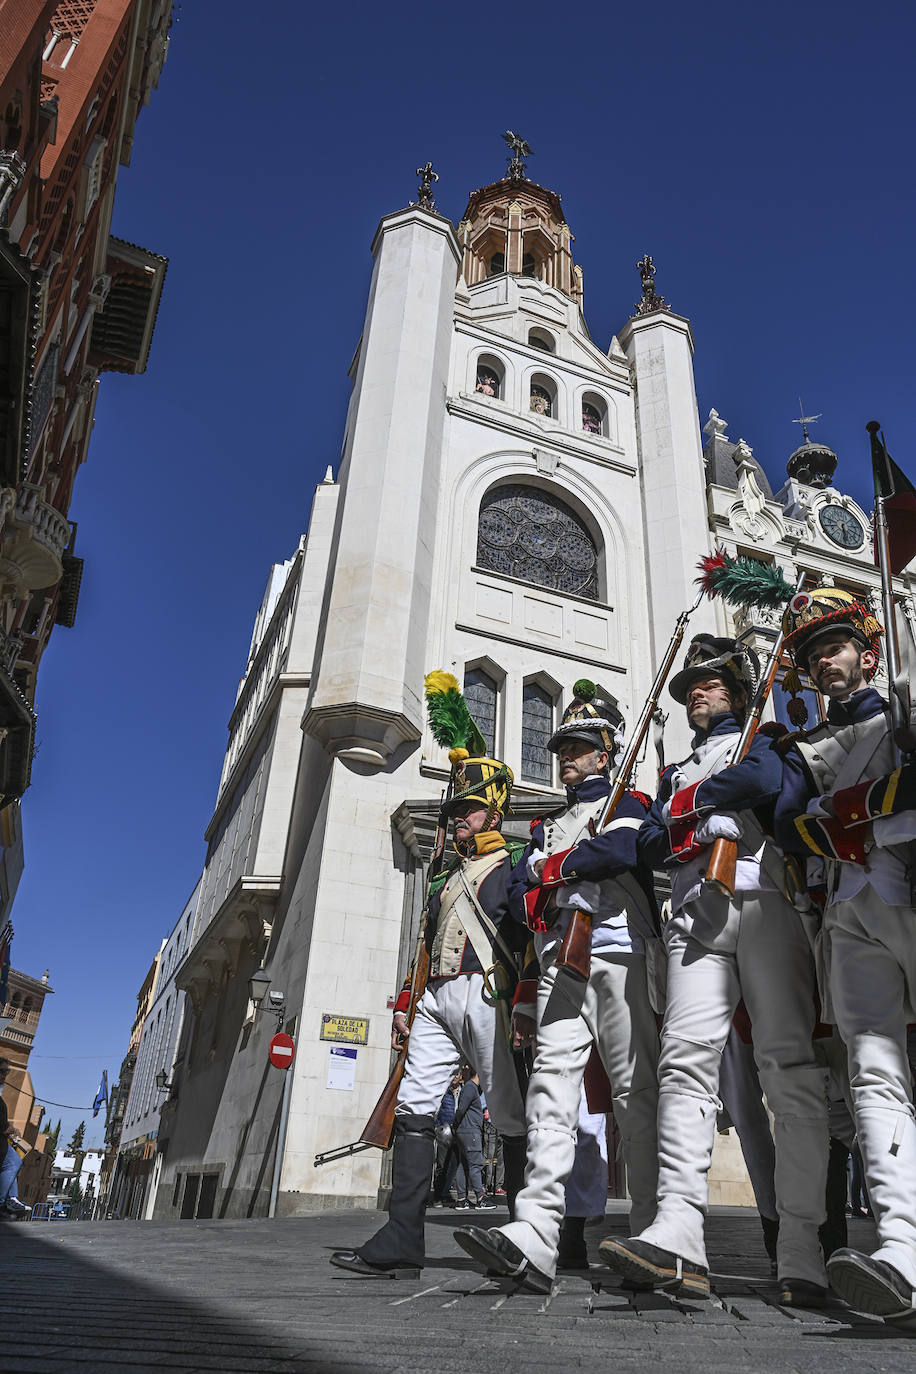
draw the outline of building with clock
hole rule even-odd
[[[377,1201],[383,1160],[372,1150],[316,1167],[315,1155],[357,1139],[390,1072],[390,1007],[415,947],[431,840],[448,764],[425,724],[423,678],[430,668],[446,668],[460,678],[490,747],[514,769],[516,833],[563,800],[547,741],[577,678],[588,675],[635,721],[681,608],[693,601],[697,559],[717,544],[795,569],[874,591],[867,513],[830,485],[837,457],[808,438],[789,460],[786,480],[775,494],[752,451],[713,410],[701,433],[694,382],[692,326],[658,294],[651,258],[639,263],[643,291],[633,313],[607,343],[593,340],[586,321],[584,279],[559,195],[530,181],[517,146],[505,177],[472,193],[457,225],[435,210],[429,166],[416,202],[383,217],[372,240],[373,272],[364,327],[351,365],[352,391],[340,465],[318,488],[308,530],[292,558],[272,571],[233,712],[189,948],[174,976],[188,1002],[157,1145],[162,1154],[154,1216],[193,1216],[203,1193],[212,1216],[283,1214]],[[739,631],[765,643],[773,626],[729,617],[707,602],[694,615],[692,631]],[[296,1055],[290,1070],[270,1068],[266,1046],[279,1025],[295,1033]],[[687,751],[687,723],[672,711],[665,743],[669,759]],[[341,1024],[351,1038],[348,1075],[331,1068]],[[655,758],[641,762],[637,785],[654,790]],[[262,969],[268,994],[253,1002],[249,979]]]

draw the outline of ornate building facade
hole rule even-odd
[[[137,115],[156,86],[167,49],[172,0],[0,0],[0,799],[0,819],[16,807],[30,780],[35,724],[33,706],[38,665],[55,625],[74,625],[83,564],[68,515],[77,471],[87,455],[100,376],[104,371],[144,372],[167,264],[165,258],[112,236],[111,225],[119,168],[129,164]],[[22,863],[18,816],[3,821],[4,862],[0,870],[0,896],[8,909]]]
[[[507,177],[473,194],[457,227],[434,209],[432,167],[424,168],[418,203],[383,218],[372,243],[374,265],[364,329],[356,352],[340,472],[319,487],[307,535],[264,602],[235,710],[189,952],[175,975],[191,1002],[173,1075],[168,1138],[154,1215],[192,1215],[206,1179],[207,1215],[239,1216],[375,1202],[381,1176],[378,1153],[362,1153],[316,1168],[315,1154],[357,1139],[390,1070],[390,1005],[415,945],[431,838],[448,765],[424,722],[423,677],[431,667],[447,668],[462,680],[490,745],[516,772],[515,827],[560,803],[560,789],[546,741],[578,676],[590,676],[635,721],[680,609],[694,600],[697,558],[717,544],[783,565],[875,588],[866,514],[828,484],[821,447],[807,443],[790,459],[788,481],[776,497],[746,443],[729,441],[724,421],[711,414],[704,448],[695,396],[692,327],[658,295],[651,258],[641,261],[642,298],[605,351],[591,339],[584,314],[584,284],[559,196],[529,181],[517,139]],[[732,622],[709,602],[696,610],[691,631],[745,631],[764,642],[772,627]],[[266,1044],[279,1023],[296,1032],[296,1059],[286,1072],[268,1066]],[[687,725],[672,711],[665,740],[669,759],[687,750]],[[249,977],[263,967],[274,1001],[251,1001]],[[343,1075],[332,1062],[334,1034],[352,1038]],[[640,764],[637,784],[653,791],[656,762],[652,755]],[[898,589],[912,611],[913,581],[904,576]]]

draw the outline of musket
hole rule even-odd
[[[427,899],[422,916],[412,968],[410,999],[407,1014],[408,1034],[402,1037],[395,1061],[386,1084],[357,1142],[316,1154],[314,1161],[314,1167],[346,1157],[369,1148],[389,1149],[393,1135],[396,1104],[408,1053],[409,1031],[414,1019],[418,1003],[426,988],[429,966],[429,953],[426,946],[426,929],[429,893],[432,884],[441,870],[444,860],[448,826],[447,805],[452,795],[454,783],[454,771],[441,804],[433,850],[427,874]]]
[[[674,630],[627,748],[612,782],[611,790],[599,822],[594,826],[593,835],[598,833],[609,825],[627,789],[631,774],[640,755],[644,741],[658,706],[659,698],[675,660],[689,620],[701,602],[704,593],[702,587],[694,603],[679,614]],[[557,966],[578,980],[587,982],[590,972],[592,918],[589,913],[574,910],[560,946],[556,961]]]
[[[747,756],[759,727],[762,713],[770,694],[780,664],[785,634],[780,626],[746,718],[730,766],[737,764]],[[703,878],[704,888],[710,887],[731,899],[735,894],[735,885],[738,848],[737,841],[719,837],[713,844],[710,860]],[[803,570],[799,575],[795,589],[796,594],[803,589],[806,574]]]

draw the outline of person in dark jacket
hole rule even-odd
[[[638,864],[635,841],[648,801],[635,792],[626,792],[608,826],[600,829],[611,787],[607,770],[622,751],[623,719],[613,702],[596,699],[594,685],[582,681],[548,747],[557,754],[568,801],[563,813],[534,825],[531,841],[512,873],[511,909],[534,930],[541,971],[537,984],[519,985],[514,1015],[520,1031],[537,1032],[537,1050],[527,1097],[528,1157],[524,1187],[517,1197],[515,1221],[501,1228],[461,1227],[454,1236],[482,1271],[517,1276],[529,1291],[549,1292],[558,1263],[558,1247],[566,1206],[565,1185],[574,1163],[583,1075],[594,1043],[612,1084],[614,1113],[623,1141],[635,1225],[647,1225],[654,1212],[657,1159],[656,1130],[658,1031],[649,996],[645,948],[658,934],[658,916],[650,874]],[[576,910],[591,915],[591,956],[588,982],[579,981],[556,964],[564,934]]]
[[[758,734],[745,760],[733,762],[745,709],[757,679],[757,659],[735,639],[697,635],[687,652],[684,669],[671,680],[670,693],[685,708],[695,735],[692,756],[663,772],[660,791],[638,836],[639,855],[651,868],[672,870],[672,916],[665,929],[668,956],[668,994],[659,1071],[659,1177],[657,1218],[627,1241],[606,1240],[599,1248],[608,1265],[630,1279],[702,1299],[710,1293],[704,1234],[708,1197],[707,1179],[716,1131],[720,1061],[739,999],[743,998],[753,1025],[754,1054],[774,1122],[776,1203],[780,1224],[776,1253],[782,1304],[823,1306],[828,1290],[817,1228],[823,1222],[828,1140],[824,1072],[817,1064],[811,1038],[815,1022],[814,957],[799,915],[784,895],[784,859],[764,833],[782,784],[782,762],[766,735]],[[703,887],[711,845],[720,837],[738,842],[734,899]]]
[[[776,809],[776,833],[782,846],[825,865],[827,897],[821,942],[826,972],[825,999],[848,1051],[853,1112],[879,1244],[871,1257],[845,1247],[833,1251],[827,1269],[833,1288],[855,1308],[916,1327],[916,1141],[911,1070],[907,1052],[907,1023],[916,1019],[916,931],[912,884],[916,854],[916,762],[899,762],[887,705],[870,683],[878,668],[881,627],[863,602],[840,588],[821,587],[795,595],[783,618],[785,641],[798,667],[829,700],[826,721],[791,738],[785,755],[785,784]]]

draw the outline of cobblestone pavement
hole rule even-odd
[[[914,1370],[916,1341],[836,1302],[823,1312],[781,1310],[762,1249],[758,1217],[747,1210],[722,1208],[712,1214],[707,1231],[715,1297],[709,1302],[676,1301],[655,1293],[627,1299],[610,1273],[595,1263],[589,1276],[562,1276],[550,1299],[513,1293],[509,1281],[488,1281],[476,1274],[453,1242],[451,1228],[469,1220],[469,1213],[434,1211],[429,1215],[429,1261],[419,1281],[362,1280],[328,1265],[330,1250],[360,1243],[379,1223],[378,1212],[344,1211],[288,1220],[4,1224],[0,1230],[1,1301],[0,1368],[4,1374],[74,1371],[169,1370],[258,1374],[262,1371],[333,1371],[338,1374],[434,1371],[438,1374],[599,1369],[652,1372],[663,1361],[666,1374],[695,1371],[861,1374]],[[586,1230],[591,1253],[606,1234],[628,1234],[624,1214],[610,1211],[604,1222]],[[870,1222],[851,1222],[850,1242],[868,1251],[875,1242]],[[498,1210],[481,1218],[489,1225],[506,1218]]]

